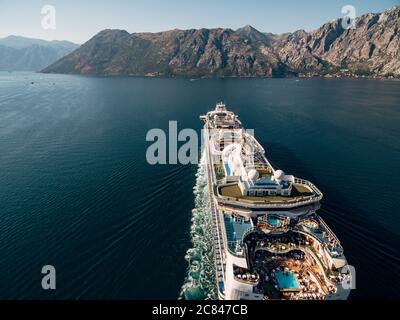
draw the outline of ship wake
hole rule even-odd
[[[215,272],[214,261],[212,223],[212,217],[209,202],[209,197],[207,183],[207,176],[205,164],[205,155],[204,152],[196,176],[196,184],[194,188],[195,202],[195,207],[192,212],[192,219],[191,234],[192,248],[189,249],[185,257],[189,265],[186,278],[181,290],[180,299],[187,300],[213,300],[217,299],[217,295],[215,285]]]

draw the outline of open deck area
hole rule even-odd
[[[299,233],[290,232],[283,235],[272,235],[257,233],[250,234],[244,239],[249,255],[250,270],[260,275],[260,288],[270,299],[313,300],[325,299],[326,295],[333,292],[334,288],[334,284],[326,281],[325,271],[322,264],[318,261],[318,257],[313,252],[313,240],[307,236]]]
[[[289,196],[263,196],[261,197],[243,196],[240,189],[238,185],[224,186],[219,189],[220,195],[224,197],[237,199],[240,200],[254,202],[279,202],[292,201],[298,199],[300,200],[305,197],[309,197],[315,195],[309,188],[303,185],[298,184],[294,184],[293,187],[292,194]]]
[[[228,215],[224,217],[225,226],[228,244],[231,251],[235,251],[235,248],[237,244],[242,242],[243,238],[246,233],[252,226],[252,225],[250,221],[246,221],[242,218],[236,218]]]

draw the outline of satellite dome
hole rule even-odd
[[[276,172],[275,170],[274,176],[275,180],[283,180],[285,177],[285,173],[281,170],[277,170]]]
[[[250,180],[254,182],[259,178],[259,174],[257,170],[253,169],[249,171],[248,176]]]

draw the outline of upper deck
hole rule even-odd
[[[208,129],[228,129],[232,130],[237,129],[241,129],[242,125],[237,116],[232,112],[228,111],[223,103],[218,103],[215,110],[211,112],[207,113],[207,115],[201,117],[202,120],[206,122]]]
[[[237,115],[227,110],[225,104],[219,103],[215,110],[202,117],[205,122],[205,144],[209,163],[214,170],[212,179],[215,186],[215,194],[221,204],[249,208],[294,208],[319,202],[323,196],[321,192],[311,182],[287,175],[281,170],[276,170],[266,158],[264,149],[249,131],[245,130]]]

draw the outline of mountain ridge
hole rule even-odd
[[[377,14],[370,13],[357,18],[355,30],[344,30],[340,19],[334,20],[311,32],[300,30],[280,35],[261,32],[249,25],[235,30],[229,28],[199,29],[182,30],[178,29],[155,33],[130,33],[125,30],[113,29],[102,30],[96,35],[76,50],[43,70],[46,73],[62,73],[115,76],[121,75],[136,76],[199,77],[274,77],[297,76],[369,76],[377,77],[400,76],[400,7],[394,7]]]
[[[80,45],[67,41],[49,41],[38,39],[12,35],[5,38],[0,38],[0,71],[38,71],[42,69],[78,48]]]

